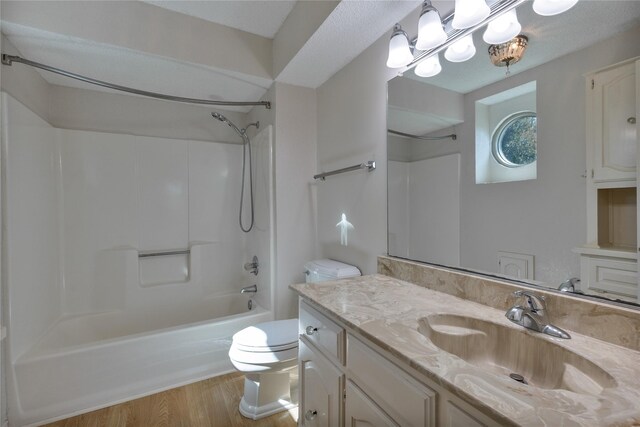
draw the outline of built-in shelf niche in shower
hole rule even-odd
[[[179,250],[166,253],[156,256],[139,256],[138,260],[139,264],[139,283],[141,287],[147,287],[151,286],[175,283],[187,283],[190,279],[190,264],[191,258],[189,250],[186,252]],[[157,251],[160,253],[165,251]]]
[[[637,243],[637,191],[635,187],[626,187],[622,188],[604,188],[598,189],[598,245],[602,248],[624,249],[635,250]]]

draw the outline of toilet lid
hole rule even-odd
[[[246,328],[240,331],[233,336],[233,345],[246,351],[279,351],[288,349],[298,345],[298,319],[289,319],[260,323]]]

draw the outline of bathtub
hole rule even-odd
[[[252,301],[252,310],[248,309],[249,295],[232,294],[207,298],[185,307],[154,307],[143,310],[114,311],[65,317],[56,322],[42,338],[15,362],[10,380],[10,399],[15,399],[10,408],[18,408],[10,415],[11,425],[25,425],[51,421],[232,371],[227,353],[234,333],[250,325],[274,319],[271,313]]]

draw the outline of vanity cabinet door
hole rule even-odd
[[[446,401],[446,410],[447,416],[446,427],[485,427],[485,425],[479,421],[470,414],[461,409],[450,401]]]
[[[307,427],[334,427],[342,425],[341,410],[343,383],[343,374],[325,357],[312,348],[310,344],[306,343],[304,337],[299,340],[299,374],[300,398],[299,425]]]
[[[635,132],[636,102],[636,88],[635,63],[632,62],[596,73],[588,79],[587,99],[589,100],[587,108],[588,146],[590,153],[592,170],[591,175],[595,182],[628,180],[635,181],[636,177],[636,160],[637,144]]]
[[[368,397],[351,381],[347,381],[345,407],[346,426],[351,427],[381,427],[385,426],[394,427],[400,427],[390,418]]]
[[[417,381],[404,371],[378,353],[372,348],[349,333],[347,339],[347,377],[366,393],[378,406],[396,422],[404,427],[436,427],[436,392]]]

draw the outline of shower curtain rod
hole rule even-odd
[[[13,62],[17,62],[37,68],[92,84],[116,90],[154,98],[185,103],[210,105],[221,106],[263,106],[267,109],[271,109],[271,103],[267,101],[246,102],[220,101],[181,97],[158,93],[136,89],[107,82],[95,79],[40,63],[29,60],[18,56],[9,55],[3,53],[1,57],[2,64],[11,66]]]
[[[415,135],[394,130],[390,129],[387,129],[388,133],[407,137],[412,138],[430,141],[437,140],[442,140],[452,138],[450,139],[454,140],[458,139],[456,134],[451,134],[447,135],[430,137],[422,136]]]

